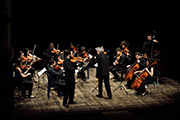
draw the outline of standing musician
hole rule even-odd
[[[75,78],[74,76],[75,72],[75,68],[70,60],[71,55],[71,51],[66,49],[64,52],[65,56],[64,63],[63,61],[63,65],[65,72],[65,84],[66,82],[64,97],[63,102],[63,106],[68,107],[69,107],[68,103],[67,102],[69,98],[69,104],[76,104],[75,100],[74,102],[75,85]]]
[[[45,58],[45,59],[49,59],[54,57],[55,56],[55,52],[51,52],[55,49],[54,47],[54,43],[50,43],[48,48],[43,52],[43,54]]]
[[[120,49],[121,48],[123,53],[125,54],[126,58],[125,62],[126,64],[130,64],[131,60],[131,55],[133,54],[129,51],[128,46],[126,41],[124,40],[125,41],[121,41],[120,45]]]
[[[50,43],[48,48],[43,52],[44,60],[43,65],[41,66],[45,67],[43,66],[47,66],[48,63],[51,58],[52,58],[56,59],[58,51],[58,49],[57,51],[54,47],[54,43]]]
[[[70,49],[71,49],[73,53],[74,54],[72,55],[77,57],[78,55],[78,46],[80,45],[78,45],[75,47],[72,43],[71,41],[70,43]]]
[[[150,65],[150,60],[146,59],[146,65],[144,69],[143,70],[139,70],[134,73],[135,75],[136,73],[136,77],[133,83],[132,83],[131,82],[131,87],[135,89],[137,93],[138,94],[143,96],[146,95],[147,92],[145,86],[147,84],[152,84],[154,80],[153,78],[154,72],[154,67],[151,65],[156,64],[156,61]],[[133,84],[136,82],[138,82],[139,85],[140,81],[142,81],[139,87],[136,86],[136,84]],[[145,75],[142,75],[143,74]]]
[[[154,56],[154,43],[158,43],[158,41],[154,39],[155,35],[154,33],[154,35],[149,33],[147,35],[147,41],[145,41],[143,45],[142,51],[145,55],[145,52],[149,58],[153,58]]]
[[[104,82],[106,90],[108,97],[108,99],[112,99],[112,95],[109,81],[109,57],[105,54],[102,53],[102,49],[100,47],[96,47],[98,48],[95,48],[97,52],[97,54],[96,58],[93,62],[93,64],[98,63],[98,66],[96,72],[96,76],[98,79],[98,84],[99,94],[95,96],[101,98],[102,98],[102,83],[104,79]]]
[[[115,49],[117,56],[116,54],[116,59],[114,63],[113,61],[113,66],[110,66],[109,69],[112,74],[113,74],[115,79],[114,82],[120,81],[119,75],[116,73],[119,71],[121,71],[121,81],[123,78],[123,74],[125,71],[124,72],[125,68],[125,63],[124,65],[125,61],[125,56],[121,49],[122,48],[116,48],[116,51]]]

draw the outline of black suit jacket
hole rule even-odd
[[[96,72],[96,77],[98,78],[104,76],[109,75],[109,56],[105,54],[101,53],[98,55],[97,56],[93,63],[96,64],[94,63],[98,63],[98,66]]]

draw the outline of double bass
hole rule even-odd
[[[135,89],[135,90],[139,88],[143,80],[145,80],[148,76],[149,75],[147,71],[145,70],[147,69],[144,69],[142,73],[135,79],[133,83],[131,83],[131,88]],[[157,64],[157,61],[154,61],[152,64],[145,68],[147,68],[151,67],[156,64]]]

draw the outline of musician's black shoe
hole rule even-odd
[[[86,77],[80,79],[84,80],[82,81],[86,81]]]
[[[76,104],[78,103],[74,101],[70,101],[69,104]]]
[[[64,107],[71,107],[67,104],[63,104]]]
[[[96,97],[101,98],[102,98],[102,95],[96,95]]]

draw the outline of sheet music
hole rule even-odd
[[[39,78],[43,73],[47,71],[45,67],[40,71],[38,73]]]

